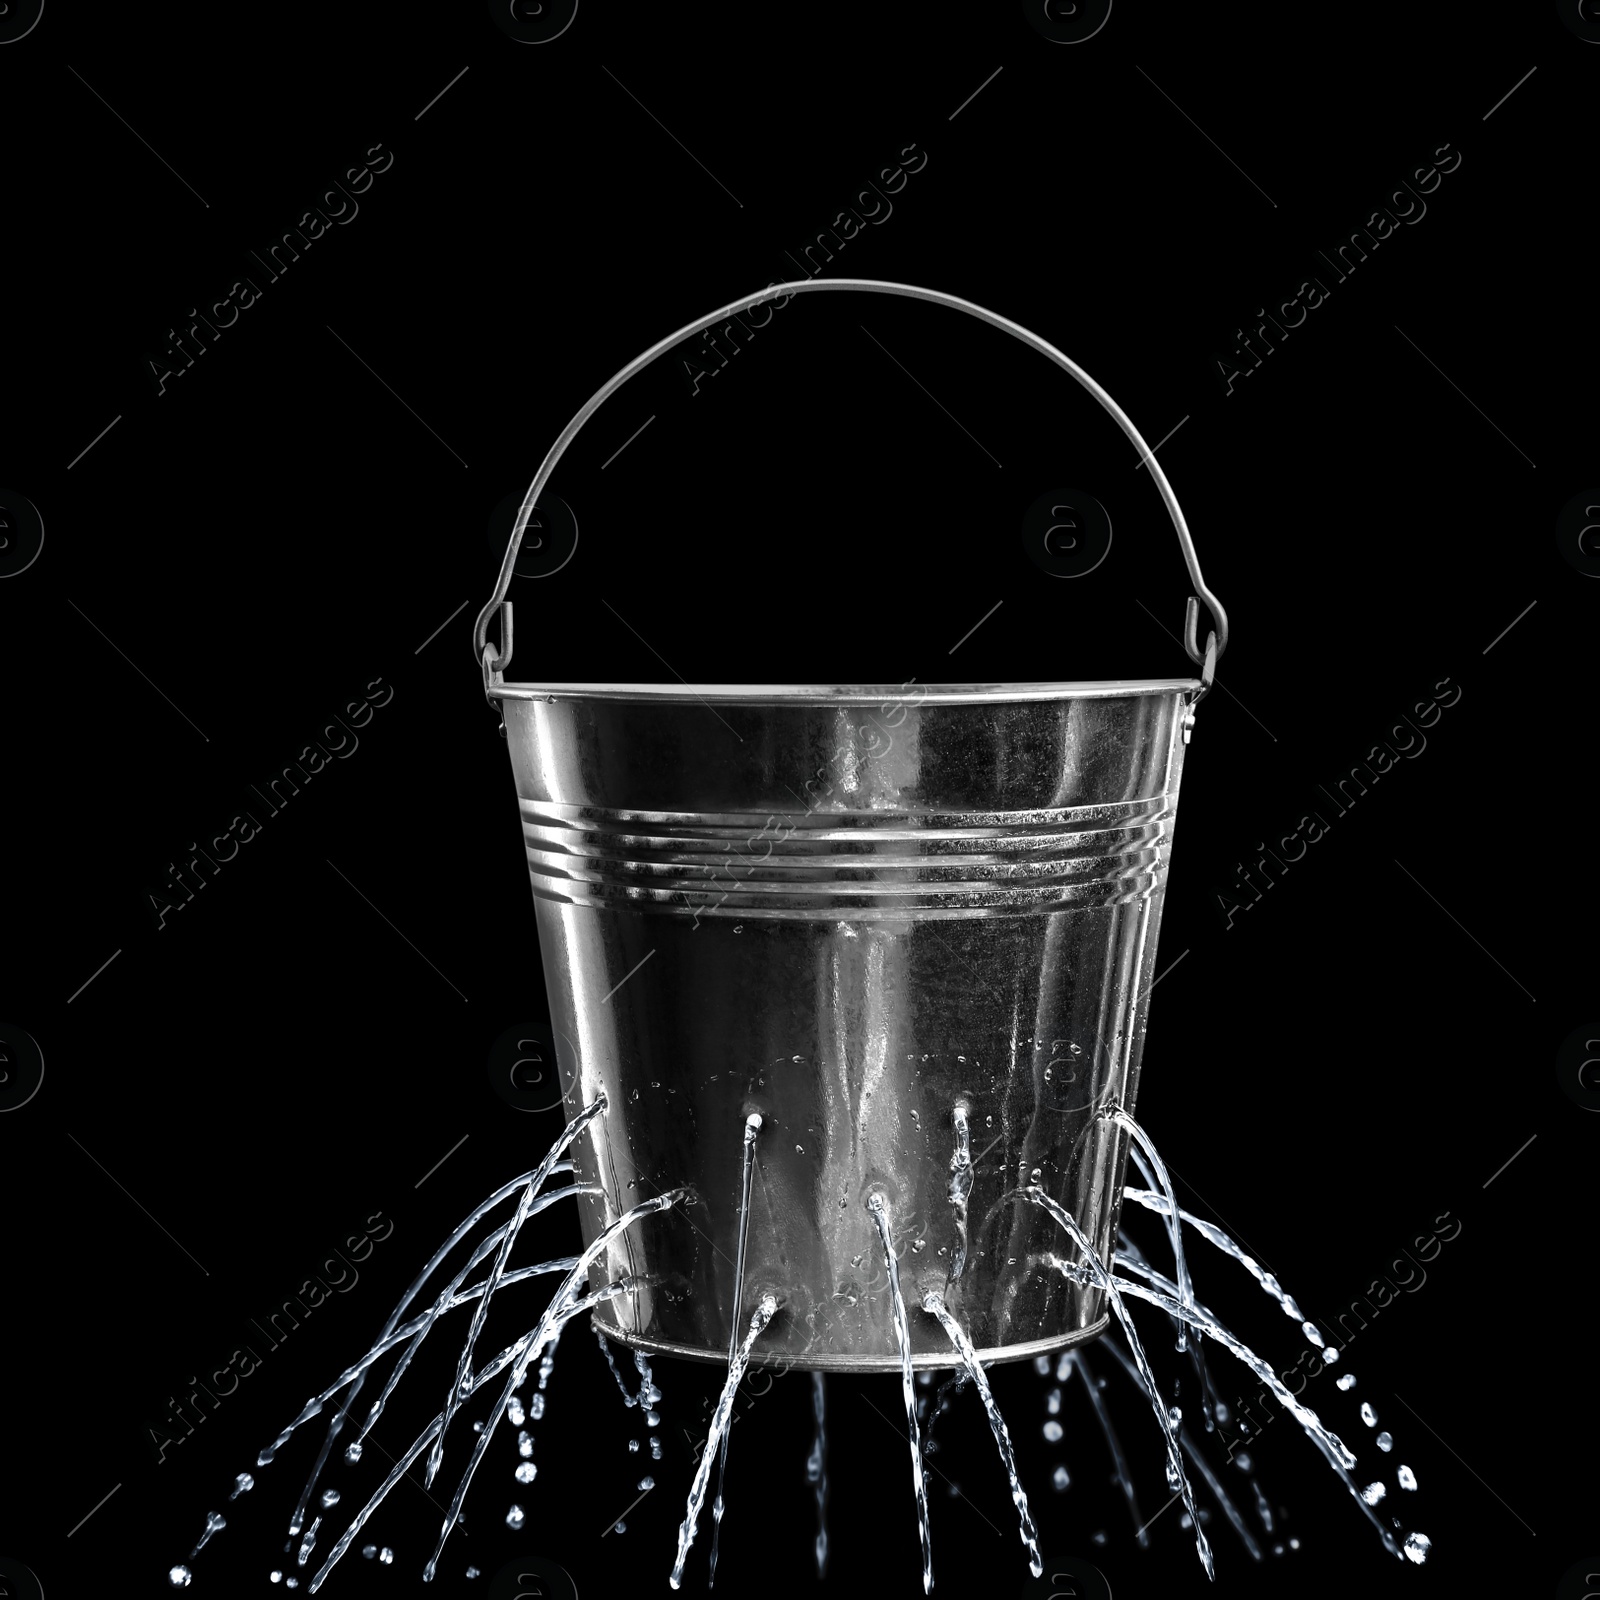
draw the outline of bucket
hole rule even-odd
[[[635,358],[593,396],[557,439],[530,486],[473,643],[512,755],[566,1113],[607,1100],[571,1148],[579,1176],[605,1193],[580,1202],[585,1243],[638,1201],[687,1183],[698,1197],[619,1236],[593,1268],[593,1286],[630,1274],[641,1285],[593,1314],[600,1332],[637,1350],[722,1363],[765,1292],[781,1300],[752,1364],[865,1373],[902,1369],[883,1248],[869,1200],[886,1208],[906,1304],[936,1288],[986,1363],[1031,1357],[1095,1338],[1109,1320],[1101,1293],[1039,1268],[1060,1239],[1043,1209],[1007,1197],[1033,1180],[1070,1212],[1106,1258],[1115,1240],[1128,1138],[1108,1113],[1134,1108],[1183,758],[1197,706],[1227,640],[1226,614],[1204,584],[1184,518],[1161,468],[1126,415],[1088,375],[1037,335],[977,305],[938,291],[872,280],[817,279],[773,285],[693,322]],[[1093,394],[1147,460],[1215,629],[1198,648],[1196,598],[1188,601],[1185,648],[1202,671],[1197,679],[922,686],[509,683],[513,607],[505,598],[524,528],[562,453],[593,412],[632,375],[685,340],[763,302],[822,290],[898,294],[969,313],[1036,348]],[[950,1366],[950,1343],[934,1319],[915,1316],[910,1331],[914,1366]],[[758,1113],[749,1213],[740,1224],[746,1132]],[[743,1230],[742,1304],[734,1304]]]

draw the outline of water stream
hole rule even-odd
[[[1167,1205],[1163,1214],[1174,1259],[1179,1301],[1186,1307],[1193,1304],[1192,1289],[1184,1250],[1176,1197],[1168,1172],[1148,1134],[1126,1111],[1119,1107],[1108,1114],[1114,1124],[1130,1134],[1148,1162]],[[1185,1324],[1179,1320],[1176,1348],[1180,1354],[1186,1351],[1187,1344]]]
[[[463,1387],[470,1373],[473,1351],[489,1310],[492,1297],[500,1286],[510,1252],[523,1225],[530,1213],[534,1199],[556,1160],[587,1124],[605,1111],[608,1101],[602,1090],[594,1101],[571,1120],[527,1183],[519,1197],[515,1213],[502,1238],[498,1255],[477,1305],[459,1356],[453,1381],[445,1402],[443,1426],[431,1445],[428,1462],[424,1475],[424,1486],[430,1489],[442,1462],[444,1438],[459,1405]]]
[[[1181,1495],[1193,1525],[1197,1554],[1208,1576],[1214,1578],[1214,1560],[1196,1508],[1176,1438],[1176,1423],[1160,1399],[1159,1390],[1119,1290],[1126,1285],[1114,1280],[1074,1218],[1041,1189],[1032,1185],[1017,1192],[1045,1209],[1064,1229],[1082,1254],[1087,1267],[1087,1281],[1105,1293],[1120,1324],[1156,1416],[1167,1450],[1169,1488]],[[1068,1264],[1055,1262],[1065,1270]]]
[[[929,1516],[914,1385],[909,1325],[901,1290],[887,1202],[881,1192],[873,1191],[867,1203],[882,1242],[891,1292],[891,1309],[901,1360],[903,1398],[907,1414],[922,1561],[924,1593],[931,1592],[933,1581]]]
[[[752,1112],[747,1118],[744,1133],[741,1193],[728,1359],[731,1367],[737,1352],[739,1318],[742,1312],[746,1250],[756,1142],[763,1120],[761,1114]],[[731,1434],[731,1428],[723,1432],[720,1448],[717,1485],[713,1508],[713,1528],[709,1560],[708,1589],[714,1587],[720,1540],[720,1530],[725,1508],[724,1485]]]
[[[379,1334],[378,1344],[389,1337],[407,1308],[448,1255],[495,1206],[524,1188],[535,1175],[530,1171],[503,1185],[492,1193],[457,1226],[434,1253],[397,1304]],[[359,1376],[350,1394],[332,1418],[318,1454],[300,1496],[290,1522],[291,1537],[299,1531],[305,1512],[333,1445],[358,1397],[364,1380]],[[548,1167],[547,1175],[572,1170],[570,1162],[556,1161]],[[350,1447],[356,1454],[346,1459],[359,1459],[360,1445]]]
[[[763,1296],[751,1320],[747,1334],[730,1359],[729,1373],[713,1415],[710,1430],[689,1495],[685,1518],[680,1526],[676,1561],[669,1580],[674,1591],[681,1586],[685,1562],[696,1533],[698,1518],[707,1489],[712,1461],[718,1453],[718,1444],[728,1426],[735,1396],[756,1340],[775,1314],[778,1304],[777,1297],[769,1293]]]
[[[985,1374],[970,1339],[946,1308],[940,1295],[930,1290],[924,1297],[923,1309],[936,1317],[958,1352],[963,1364],[983,1403],[1008,1479],[1012,1497],[1020,1518],[1022,1540],[1029,1554],[1030,1569],[1035,1579],[1043,1574],[1043,1561],[1038,1545],[1037,1531],[1030,1513],[1027,1498],[1019,1479],[1009,1433],[993,1397]]]
[[[562,1152],[606,1106],[603,1094],[570,1121],[537,1168],[500,1187],[451,1234],[397,1304],[372,1347],[307,1404],[254,1463],[265,1468],[303,1425],[339,1400],[290,1524],[290,1553],[306,1568],[339,1490],[322,1491],[319,1514],[304,1526],[321,1471],[373,1364],[397,1350],[399,1358],[344,1457],[351,1463],[428,1336],[447,1313],[472,1303],[474,1309],[445,1402],[336,1541],[307,1587],[316,1592],[403,1475],[426,1453],[431,1483],[452,1421],[502,1373],[506,1379],[488,1416],[473,1425],[477,1437],[422,1575],[430,1581],[501,1418],[516,1428],[542,1415],[557,1342],[568,1322],[620,1295],[653,1286],[655,1280],[625,1276],[587,1293],[587,1274],[614,1241],[643,1219],[694,1198],[686,1187],[658,1195],[615,1217],[581,1253],[512,1269],[509,1255],[526,1221],[558,1200],[605,1192],[586,1183],[540,1193],[552,1174],[574,1170]],[[1347,1488],[1391,1555],[1421,1565],[1432,1547],[1425,1533],[1391,1533],[1375,1510],[1397,1489],[1416,1490],[1416,1474],[1401,1463],[1393,1483],[1357,1481],[1355,1454],[1287,1389],[1274,1370],[1195,1297],[1182,1236],[1187,1227],[1246,1270],[1330,1364],[1339,1358],[1285,1289],[1223,1231],[1181,1209],[1155,1146],[1133,1120],[1117,1109],[1107,1116],[1132,1137],[1129,1154],[1149,1186],[1125,1188],[1125,1199],[1161,1216],[1173,1249],[1174,1277],[1164,1276],[1123,1233],[1109,1270],[1073,1216],[1034,1182],[1007,1194],[1040,1206],[1069,1235],[1077,1260],[1046,1252],[1033,1261],[1105,1296],[1127,1342],[1126,1354],[1109,1338],[1103,1345],[1154,1410],[1165,1443],[1168,1484],[1185,1507],[1202,1565],[1213,1576],[1213,1558],[1183,1463],[1188,1459],[1255,1562],[1264,1555],[1243,1514],[1184,1427],[1178,1407],[1164,1402],[1125,1302],[1138,1299],[1170,1318],[1199,1376],[1208,1431],[1214,1410],[1201,1347],[1216,1342],[1247,1368],[1295,1419]],[[960,1100],[953,1109],[955,1137],[947,1195],[957,1240],[944,1293],[925,1291],[919,1310],[937,1321],[960,1362],[935,1397],[914,1382],[910,1317],[903,1297],[889,1198],[875,1189],[866,1202],[884,1254],[911,1452],[924,1592],[933,1584],[926,1469],[938,1418],[967,1382],[978,1391],[1007,1475],[1031,1572],[1044,1572],[1037,1531],[1018,1472],[1012,1442],[961,1314],[958,1284],[968,1255],[967,1206],[973,1182],[968,1106]],[[746,1118],[727,1373],[691,1486],[670,1583],[679,1588],[716,1462],[708,1587],[715,1582],[733,1406],[755,1345],[783,1301],[781,1287],[763,1293],[741,1339],[749,1221],[760,1115]],[[474,1352],[494,1294],[531,1277],[560,1273],[562,1279],[534,1327],[474,1372]],[[1068,1349],[1054,1366],[1057,1386],[1078,1373],[1103,1433],[1141,1546],[1150,1544],[1123,1452],[1083,1350]],[[815,1560],[818,1578],[825,1576],[829,1559],[826,1402],[823,1373],[811,1373],[815,1433],[805,1472],[816,1506]],[[474,1244],[465,1263],[408,1320],[401,1320],[443,1262],[496,1205],[514,1197],[513,1217]],[[641,1383],[632,1394],[605,1335],[595,1331],[625,1402],[656,1428],[659,1396],[645,1352],[632,1353]],[[1386,1457],[1395,1449],[1370,1403],[1361,1404],[1361,1419]],[[534,1482],[531,1438],[519,1435],[517,1482]],[[1046,1439],[1060,1440],[1060,1388],[1050,1391]],[[1248,1479],[1263,1529],[1273,1534],[1273,1514],[1253,1476]],[[190,1561],[227,1525],[221,1513],[211,1512]],[[537,1359],[538,1389],[524,1403],[516,1396]],[[185,1563],[169,1570],[172,1585],[188,1587],[193,1571]],[[249,1472],[236,1475],[230,1500],[255,1486]],[[505,1520],[515,1528],[526,1520],[522,1506],[512,1506]],[[368,1544],[362,1553],[389,1562],[393,1552]],[[486,1276],[468,1285],[473,1269],[493,1257]],[[1065,1466],[1056,1467],[1057,1489],[1070,1483]],[[299,1579],[275,1571],[273,1580],[297,1587]],[[1346,1372],[1336,1386],[1347,1392],[1356,1380]],[[652,1459],[661,1460],[659,1440],[652,1435]],[[1035,1363],[1048,1378],[1051,1358]]]
[[[1096,1376],[1092,1373],[1082,1349],[1067,1351],[1063,1358],[1080,1377],[1113,1459],[1115,1480],[1123,1494],[1136,1531],[1135,1536],[1140,1548],[1148,1548],[1150,1543],[1146,1519],[1142,1516],[1129,1469],[1117,1434],[1110,1420]]]
[[[816,1428],[813,1447],[807,1461],[807,1481],[813,1486],[817,1512],[817,1532],[815,1540],[815,1554],[818,1579],[826,1577],[828,1555],[827,1510],[828,1497],[825,1380],[821,1369],[812,1372],[812,1390],[813,1410]]]
[[[1298,1422],[1341,1479],[1392,1555],[1401,1555],[1401,1548],[1376,1516],[1349,1470],[1356,1465],[1356,1457],[1338,1436],[1328,1430],[1313,1411],[1296,1400],[1269,1365],[1221,1325],[1202,1304],[1186,1310],[1177,1299],[1175,1284],[1144,1264],[1130,1261],[1125,1263],[1150,1281],[1153,1287],[1127,1280],[1118,1280],[1119,1292],[1147,1301],[1172,1315],[1183,1316],[1195,1329],[1223,1346],[1257,1376]],[[1078,1265],[1051,1258],[1048,1262],[1077,1283],[1096,1277]],[[1062,1222],[1059,1207],[1037,1191],[1023,1191]],[[1065,1224],[1071,1234],[1077,1227],[1068,1217]]]

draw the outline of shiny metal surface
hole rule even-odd
[[[1092,1338],[1106,1322],[1100,1295],[1038,1268],[1037,1256],[1060,1243],[1041,1208],[1004,1197],[1034,1173],[1103,1252],[1115,1237],[1127,1138],[1099,1113],[1134,1103],[1189,710],[1200,682],[946,687],[901,694],[872,688],[666,690],[631,686],[491,685],[506,720],[568,1114],[605,1092],[611,1106],[573,1145],[579,1175],[606,1193],[581,1202],[586,1243],[630,1204],[687,1182],[700,1198],[618,1238],[592,1276],[662,1274],[662,1284],[610,1301],[596,1325],[640,1348],[725,1362],[731,1330],[769,1290],[784,1297],[754,1362],[838,1370],[898,1370],[882,1252],[865,1200],[876,1188],[887,1197],[907,1305],[937,1288],[986,1360],[1019,1358]],[[762,1114],[742,1307],[731,1305],[745,1118]],[[964,1268],[952,1279],[961,1234],[951,1188],[957,1106],[967,1118],[973,1167]],[[950,1365],[949,1343],[936,1323],[911,1312],[917,1365]]]

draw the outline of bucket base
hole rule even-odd
[[[898,1358],[847,1355],[822,1352],[796,1357],[777,1351],[760,1349],[759,1341],[749,1357],[749,1368],[781,1367],[787,1370],[880,1374],[897,1374],[903,1369]],[[1109,1313],[1090,1327],[1060,1336],[976,1351],[982,1365],[1020,1361],[1053,1353],[1093,1341],[1105,1331],[1111,1318]],[[612,1324],[597,1310],[591,1314],[591,1327],[614,1342],[641,1352],[727,1366],[727,1355],[700,1347],[643,1337],[625,1331]],[[912,1355],[913,1369],[942,1369],[959,1365],[959,1359],[952,1350]]]

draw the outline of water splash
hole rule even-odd
[[[742,1309],[747,1237],[754,1168],[755,1145],[763,1120],[759,1113],[751,1112],[747,1118],[744,1130],[740,1208],[733,1292],[733,1314],[730,1320],[729,1361],[731,1365],[737,1350],[739,1319]],[[708,1589],[714,1587],[720,1540],[720,1530],[724,1513],[724,1485],[731,1435],[730,1429],[723,1433],[719,1455],[717,1489],[713,1505],[713,1527],[709,1558]]]
[[[636,1222],[689,1197],[691,1190],[681,1187],[639,1203],[603,1229],[579,1256],[575,1265],[556,1293],[540,1322],[524,1337],[522,1353],[517,1357],[512,1372],[481,1433],[450,1504],[435,1550],[424,1570],[424,1581],[431,1581],[448,1536],[456,1524],[468,1488],[515,1389],[522,1383],[528,1366],[567,1319],[565,1310],[592,1264],[620,1234]],[[441,1427],[431,1443],[437,1446],[456,1408],[447,1404],[441,1415]],[[486,1288],[479,1310],[488,1299]]]
[[[994,1400],[984,1372],[969,1338],[948,1310],[938,1292],[929,1291],[923,1299],[923,1309],[936,1317],[958,1352],[984,1405],[995,1441],[1008,1477],[1012,1498],[1019,1514],[1022,1540],[1028,1552],[1030,1569],[1035,1578],[1042,1576],[1043,1562],[1038,1545],[1037,1530],[1031,1517],[1025,1492],[1020,1483],[1008,1430]]]
[[[1208,1577],[1214,1578],[1214,1563],[1210,1547],[1200,1522],[1176,1438],[1176,1430],[1161,1399],[1138,1336],[1122,1298],[1121,1288],[1133,1286],[1114,1280],[1074,1218],[1035,1184],[1016,1192],[1043,1208],[1063,1227],[1084,1257],[1090,1281],[1105,1293],[1120,1324],[1156,1416],[1166,1446],[1169,1484],[1183,1498],[1185,1509],[1193,1521],[1197,1554]],[[1081,1269],[1067,1269],[1067,1263],[1056,1263],[1082,1283]],[[1175,1301],[1180,1313],[1184,1312],[1181,1303]]]
[[[901,1358],[902,1393],[907,1414],[925,1593],[931,1592],[933,1581],[931,1554],[931,1535],[914,1388],[909,1327],[899,1281],[898,1266],[894,1252],[887,1201],[880,1191],[869,1195],[867,1204],[880,1236],[884,1251],[891,1294],[891,1310]]]
[[[953,1110],[955,1148],[950,1164],[949,1196],[957,1232],[957,1239],[948,1280],[951,1284],[959,1279],[964,1269],[968,1245],[968,1202],[974,1179],[970,1145],[967,1102],[958,1099]]]
[[[813,1446],[807,1461],[807,1481],[813,1486],[817,1511],[817,1532],[815,1542],[815,1554],[818,1580],[826,1577],[828,1552],[827,1516],[828,1482],[826,1469],[827,1459],[827,1442],[825,1424],[825,1382],[822,1370],[814,1370],[812,1374],[812,1402],[816,1428]]]
[[[711,1464],[724,1430],[728,1427],[735,1395],[755,1342],[779,1307],[777,1297],[770,1293],[763,1295],[751,1320],[747,1334],[730,1361],[728,1376],[713,1415],[706,1447],[702,1452],[688,1500],[685,1518],[680,1526],[676,1561],[669,1579],[672,1589],[681,1587],[684,1566],[697,1530],[697,1522],[709,1482]]]
[[[428,1321],[429,1313],[419,1316],[391,1332],[317,1396],[313,1396],[271,1444],[258,1453],[256,1466],[268,1466],[298,1428],[321,1412],[328,1401],[342,1389],[353,1382],[359,1384],[368,1369],[390,1350],[408,1339]],[[532,1277],[559,1271],[569,1272],[579,1258],[568,1256],[509,1272],[503,1280],[502,1287]],[[480,1297],[484,1287],[480,1284],[457,1293],[445,1308],[447,1312]]]
[[[379,1334],[376,1343],[382,1344],[394,1331],[405,1311],[449,1254],[494,1207],[522,1189],[534,1174],[526,1173],[501,1186],[464,1218],[433,1254],[396,1305]],[[333,1445],[358,1397],[364,1381],[363,1374],[357,1376],[350,1393],[332,1418],[291,1520],[291,1525],[297,1532]],[[572,1171],[571,1162],[556,1162],[549,1167],[549,1174]],[[272,1456],[267,1455],[265,1460],[258,1460],[257,1466],[266,1465]]]
[[[353,1446],[359,1451],[367,1436],[380,1419],[387,1403],[416,1354],[440,1317],[448,1311],[468,1274],[498,1246],[504,1248],[504,1240],[511,1230],[509,1224],[494,1231],[476,1247],[466,1263],[440,1293],[389,1376],[381,1393],[364,1420]],[[581,1195],[604,1195],[604,1190],[597,1185],[576,1184],[538,1196],[526,1209],[529,1218],[561,1200]],[[488,1282],[479,1286],[479,1295],[488,1295]]]
[[[464,1386],[470,1373],[473,1351],[489,1310],[491,1300],[505,1273],[508,1257],[523,1224],[529,1215],[533,1202],[551,1167],[585,1126],[605,1111],[608,1103],[604,1091],[600,1091],[593,1102],[572,1118],[528,1181],[519,1197],[513,1219],[504,1232],[499,1251],[474,1313],[457,1362],[455,1375],[445,1401],[443,1425],[432,1443],[424,1476],[424,1487],[431,1488],[442,1461],[444,1437],[460,1403]],[[446,1535],[451,1524],[447,1520]]]
[[[442,1410],[431,1421],[403,1455],[395,1462],[386,1478],[333,1547],[319,1572],[309,1585],[309,1592],[316,1593],[337,1562],[349,1549],[369,1518],[432,1441],[443,1424],[444,1416]],[[623,1277],[568,1305],[561,1314],[561,1321],[569,1320],[621,1294],[630,1292],[640,1286],[637,1278]],[[532,1336],[525,1336],[500,1352],[470,1379],[468,1395],[516,1362],[525,1352]]]
[[[1174,1284],[1149,1268],[1137,1268],[1155,1287],[1123,1280],[1121,1290],[1173,1314],[1186,1315],[1194,1328],[1222,1345],[1260,1379],[1284,1408],[1300,1422],[1304,1431],[1345,1484],[1352,1497],[1376,1529],[1390,1554],[1400,1554],[1400,1547],[1363,1499],[1362,1492],[1348,1470],[1356,1464],[1356,1457],[1342,1441],[1322,1424],[1316,1413],[1304,1406],[1289,1392],[1270,1365],[1222,1326],[1202,1304],[1185,1313],[1176,1301]],[[1054,1264],[1074,1281],[1083,1282],[1082,1269],[1057,1260]]]

